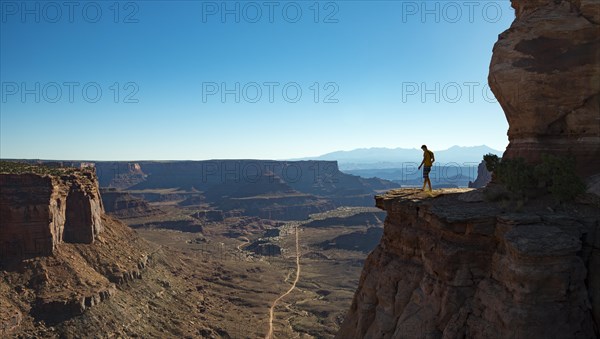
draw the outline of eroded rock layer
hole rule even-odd
[[[398,190],[377,197],[377,206],[388,212],[381,242],[368,257],[351,307],[337,337],[344,338],[592,338],[598,335],[600,320],[599,224],[600,214],[591,207],[578,207],[584,217],[575,213],[555,213],[545,210],[503,214],[501,207],[483,202],[466,202],[459,199],[461,192],[446,191],[434,198],[414,190]]]
[[[42,255],[51,255],[61,242],[78,243],[92,243],[103,227],[101,217],[104,212],[96,177],[93,171],[79,171],[68,174],[60,175],[36,174],[32,173],[22,174],[0,174],[0,241],[1,247],[0,258],[24,258]]]
[[[127,218],[149,216],[164,213],[156,208],[151,207],[145,200],[136,197],[125,191],[121,191],[114,189],[101,189],[102,201],[106,212],[119,218]]]

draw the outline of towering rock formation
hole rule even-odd
[[[60,174],[37,174],[33,173],[15,174],[0,174],[0,241],[1,247],[0,258],[21,258],[52,255],[61,242],[76,243],[92,243],[96,237],[103,229],[101,217],[104,212],[96,177],[94,171],[86,170]]]
[[[596,0],[512,0],[512,5],[515,10],[516,18],[510,28],[499,36],[499,40],[494,47],[488,80],[491,88],[504,111],[510,126],[508,133],[510,142],[504,157],[522,157],[530,161],[537,161],[542,153],[546,153],[575,156],[578,172],[585,176],[600,173],[600,58],[600,2]]]
[[[20,163],[0,162],[0,337],[66,337],[81,336],[81,330],[75,335],[44,335],[44,324],[57,326],[112,298],[125,284],[139,278],[148,261],[149,245],[123,224],[105,215],[99,191],[97,178],[93,169],[62,168],[60,164],[52,167],[34,166]],[[102,325],[96,324],[98,333],[103,332]]]

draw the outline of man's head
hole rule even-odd
[[[424,152],[425,151],[427,150],[427,146],[426,145],[422,145],[421,148]]]

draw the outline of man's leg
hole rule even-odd
[[[423,169],[423,184],[422,191],[425,191],[425,188],[428,182],[429,182],[429,186],[431,187],[430,181],[429,178],[430,167],[425,166]]]

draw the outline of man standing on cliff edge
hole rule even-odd
[[[434,161],[435,161],[434,154],[433,152],[428,150],[426,145],[422,145],[421,148],[423,151],[423,159],[421,163],[418,168],[420,170],[422,166],[424,166],[423,171],[423,185],[422,190],[425,191],[425,189],[426,183],[429,187],[429,191],[432,191],[432,188],[431,183],[429,178],[429,174]]]

